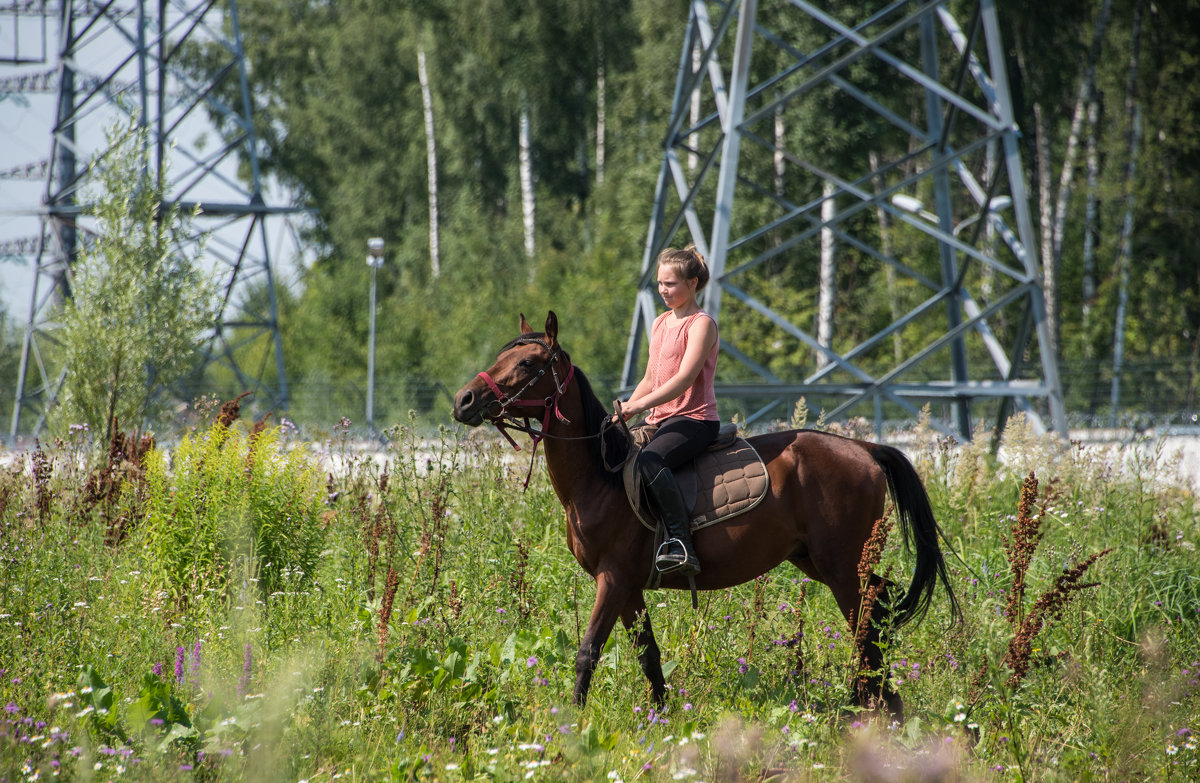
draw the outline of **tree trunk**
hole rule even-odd
[[[429,216],[429,241],[431,273],[435,280],[440,274],[440,256],[437,163],[433,107],[424,51],[423,47],[418,49],[418,75],[421,89],[426,137],[428,182]]]
[[[603,49],[602,47],[599,53],[599,62],[597,70],[596,97],[597,105],[596,134],[596,182],[598,186],[603,184],[605,171],[606,109],[606,79]]]
[[[899,321],[900,313],[896,287],[896,270],[892,265],[885,263],[884,268],[890,316],[893,323]],[[880,249],[883,256],[888,259],[892,258],[890,243],[890,215],[880,205],[876,210],[880,239]],[[876,194],[880,193],[885,184],[878,175],[879,159],[876,151],[870,151],[869,156],[869,163]],[[899,365],[903,356],[901,334],[896,330],[892,335],[894,359]]]
[[[524,245],[527,258],[533,259],[535,252],[535,214],[536,206],[534,190],[534,177],[532,168],[530,108],[526,96],[522,92],[519,125],[519,175],[522,198],[522,208],[524,232]],[[531,278],[534,271],[531,266],[530,272]]]
[[[1039,213],[1040,219],[1040,251],[1043,264],[1043,285],[1049,341],[1047,348],[1056,361],[1060,354],[1059,345],[1060,339],[1058,281],[1058,270],[1053,261],[1053,202],[1050,139],[1044,111],[1040,102],[1035,102],[1033,106],[1035,129],[1035,152],[1037,160]]]
[[[701,105],[701,95],[699,87],[704,81],[700,81],[697,89],[692,91],[690,98],[690,127],[695,127],[699,121]],[[692,49],[692,73],[698,72],[702,64],[701,54],[702,50],[698,42]],[[688,152],[688,173],[694,173],[698,167],[699,157],[695,152]],[[689,143],[690,147],[696,148],[695,143]]]
[[[833,329],[836,242],[833,230],[827,227],[835,219],[837,212],[834,196],[836,190],[833,182],[826,181],[823,188],[822,217],[823,226],[820,235],[820,260],[817,341],[821,347],[831,348]],[[822,353],[817,356],[817,367],[823,367],[829,363],[827,357]]]
[[[776,103],[774,115],[774,145],[773,162],[774,174],[773,183],[775,196],[780,200],[784,199],[786,166],[785,153],[785,124],[782,104]]]
[[[1137,0],[1133,10],[1132,43],[1126,89],[1125,105],[1130,125],[1129,134],[1129,157],[1124,179],[1125,213],[1117,261],[1118,273],[1118,302],[1115,322],[1113,356],[1113,373],[1110,400],[1110,414],[1115,425],[1120,397],[1120,375],[1123,370],[1125,331],[1131,270],[1133,215],[1135,202],[1134,183],[1136,172],[1136,163],[1141,134],[1141,111],[1137,93],[1137,77],[1142,19],[1143,0]]]
[[[1083,352],[1085,358],[1092,358],[1092,342],[1090,338],[1090,318],[1096,295],[1095,250],[1099,239],[1099,227],[1098,222],[1099,208],[1097,191],[1099,186],[1100,168],[1098,137],[1100,107],[1100,97],[1094,95],[1089,103],[1088,112],[1087,159],[1087,190],[1085,206],[1085,221],[1082,256],[1082,325],[1084,341]]]
[[[1055,279],[1061,266],[1062,250],[1067,214],[1080,135],[1094,89],[1095,70],[1109,18],[1112,0],[1105,0],[1098,14],[1084,75],[1081,80],[1073,112],[1060,178],[1054,214],[1051,255],[1046,263],[1053,267]]]

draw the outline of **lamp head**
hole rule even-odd
[[[376,267],[382,266],[384,260],[385,246],[385,240],[381,237],[372,237],[367,240],[369,254],[366,261],[369,266]]]

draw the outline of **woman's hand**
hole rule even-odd
[[[639,407],[632,399],[623,403],[619,400],[613,400],[614,413],[612,419],[613,423],[619,423],[622,421],[627,421],[632,417],[644,412],[644,408]]]

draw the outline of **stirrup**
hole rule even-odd
[[[689,561],[687,548],[680,538],[671,538],[663,541],[656,552],[655,559],[655,566],[661,574],[671,574],[686,569],[690,570],[690,577],[700,572],[699,564],[694,558]],[[676,544],[681,551],[680,555],[670,551],[664,551],[672,544]]]

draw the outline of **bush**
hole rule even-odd
[[[156,450],[147,460],[148,495],[143,539],[148,561],[159,577],[162,585],[178,602],[207,588],[228,589],[239,562],[245,563],[264,597],[283,589],[295,578],[312,577],[322,543],[320,524],[322,485],[317,467],[303,450],[280,451],[278,429],[258,429],[248,435],[236,424],[217,423],[209,431],[184,437],[169,462],[167,453]]]

